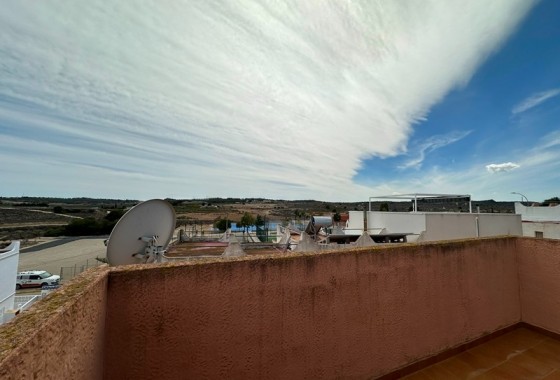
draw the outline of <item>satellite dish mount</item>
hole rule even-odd
[[[149,237],[149,236],[140,237],[139,239],[146,243],[146,245],[143,253],[134,253],[132,256],[144,263],[160,262],[163,255],[167,252],[164,248],[164,246],[158,244],[158,236],[154,236]]]

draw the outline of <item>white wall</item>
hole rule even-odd
[[[348,211],[349,218],[346,224],[345,234],[351,234],[353,235],[362,233],[364,229],[364,215],[363,211]]]
[[[427,229],[424,237],[424,241],[428,241],[469,238],[474,237],[484,237],[505,235],[522,236],[521,219],[519,215],[511,214],[494,214],[448,213],[431,213],[426,215],[427,221]]]
[[[9,246],[1,250],[0,251],[0,308],[10,309],[13,308],[13,298],[15,294],[16,278],[18,269],[20,241],[13,241]]]
[[[471,214],[452,213],[446,214],[442,213],[426,214],[426,220],[427,228],[423,240],[426,241],[431,241],[457,239],[472,237],[477,237],[476,219]]]
[[[516,201],[515,206],[515,210],[516,214],[521,214],[523,221],[560,221],[560,205],[551,207],[541,207],[537,206],[533,207],[527,207]]]
[[[522,222],[523,236],[536,237],[535,231],[543,232],[543,238],[554,239],[560,239],[560,223],[556,222],[527,222]]]
[[[403,233],[405,232],[415,234],[421,234],[426,228],[426,222],[425,213],[413,213],[393,212],[389,212],[367,211],[367,224],[368,232],[372,233],[375,230],[384,228],[386,233]]]
[[[481,237],[507,235],[522,236],[521,216],[513,214],[488,214],[454,213],[415,213],[381,212],[367,212],[367,225],[369,234],[378,233],[381,228],[387,233],[410,233],[416,235],[408,237],[408,241],[432,241],[468,238],[480,236]]]
[[[432,241],[458,239],[476,237],[484,237],[505,235],[522,236],[521,216],[514,214],[503,214],[449,213],[431,213],[425,212],[413,213],[366,211],[368,234],[385,233],[412,233],[407,238],[409,242],[420,241]],[[357,227],[362,218],[362,211],[350,211],[348,225]],[[558,226],[560,234],[560,223]]]
[[[479,216],[480,236],[483,237],[505,235],[522,236],[522,220],[520,215],[512,214],[476,214]]]

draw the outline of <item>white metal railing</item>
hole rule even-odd
[[[35,302],[41,298],[41,296],[39,295],[27,295],[23,296],[15,296],[14,299],[14,309],[18,309],[22,311],[23,311],[27,309]]]

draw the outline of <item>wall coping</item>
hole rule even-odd
[[[336,255],[373,254],[387,254],[399,252],[407,252],[411,254],[417,254],[421,251],[429,250],[435,246],[443,249],[454,250],[459,249],[466,245],[470,247],[477,245],[482,245],[487,241],[493,241],[497,240],[507,242],[516,240],[523,237],[506,235],[500,236],[422,242],[403,243],[395,244],[379,245],[368,247],[326,250],[314,252],[292,252],[241,256],[243,257],[224,257],[218,256],[214,258],[198,258],[194,260],[177,261],[169,262],[153,265],[137,264],[114,267],[109,267],[109,276],[126,276],[127,273],[153,270],[164,271],[172,270],[183,267],[193,267],[211,264],[211,265],[230,264],[233,262],[277,262]]]

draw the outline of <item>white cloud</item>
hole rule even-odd
[[[454,131],[447,134],[433,136],[417,144],[409,155],[415,156],[399,166],[399,169],[405,169],[412,168],[419,169],[421,166],[427,154],[437,149],[444,147],[460,140],[468,135],[473,131]]]
[[[526,111],[539,105],[547,100],[560,94],[560,88],[558,88],[549,90],[533,94],[525,99],[514,107],[512,110],[512,114],[518,114]]]
[[[486,168],[488,172],[492,173],[503,172],[507,172],[516,169],[520,167],[518,164],[510,162],[505,162],[507,163],[496,164],[492,164],[486,165]]]
[[[388,2],[335,1],[325,2],[190,2],[166,4],[140,2],[136,5],[111,2],[5,2],[0,17],[0,125],[10,126],[0,130],[0,150],[23,170],[11,172],[10,192],[18,194],[24,189],[102,196],[114,191],[121,197],[149,197],[172,193],[179,197],[228,196],[255,196],[289,198],[361,199],[371,191],[351,182],[364,158],[394,156],[404,152],[414,124],[424,119],[432,106],[454,88],[465,84],[488,55],[498,48],[533,4],[525,0]],[[420,151],[420,164],[426,152],[438,147],[436,142]]]

